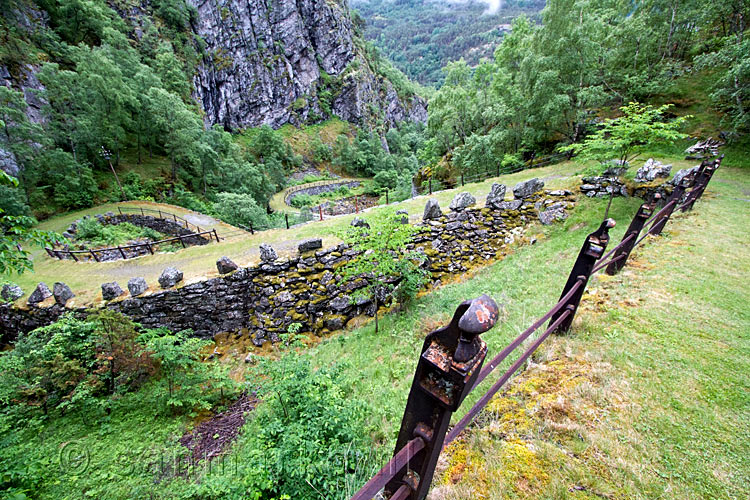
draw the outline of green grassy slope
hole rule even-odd
[[[632,264],[616,279],[594,279],[571,336],[551,339],[534,359],[538,364],[519,378],[504,399],[514,399],[526,412],[513,411],[500,397],[460,443],[443,456],[431,499],[485,498],[745,498],[748,494],[750,402],[747,397],[750,350],[750,237],[744,227],[750,211],[750,177],[748,170],[721,168],[693,213],[675,217],[662,237],[652,239],[634,253]],[[584,199],[565,223],[532,230],[538,243],[517,248],[507,258],[419,298],[410,310],[384,315],[377,336],[371,323],[334,335],[306,351],[318,367],[341,364],[356,393],[370,403],[360,417],[367,424],[376,454],[387,455],[391,452],[424,334],[445,323],[461,300],[488,293],[504,306],[503,322],[484,335],[492,356],[555,302],[585,235],[599,224],[607,200]],[[162,415],[152,407],[149,391],[117,399],[107,417],[90,421],[73,414],[17,427],[5,442],[5,456],[37,478],[39,498],[80,498],[81,493],[100,498],[144,497],[169,498],[183,490],[184,481],[158,471],[159,459],[172,456],[181,446],[176,441],[193,422]],[[71,441],[88,452],[89,467],[82,474],[60,468],[61,448]],[[639,203],[636,199],[616,199],[611,214],[618,222],[612,241],[618,241]],[[222,361],[242,371],[246,345],[222,345]],[[463,403],[467,409],[492,382],[486,382]],[[232,450],[227,460],[243,460]]]

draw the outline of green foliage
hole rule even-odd
[[[718,41],[714,49],[696,58],[696,67],[701,68],[719,69],[719,75],[715,81],[711,97],[720,109],[726,112],[728,118],[727,122],[735,133],[747,134],[750,130],[750,39],[746,35],[746,21],[729,23],[730,32]],[[739,2],[731,6],[725,4],[719,8],[731,18],[741,19],[750,15],[750,7]]]
[[[139,337],[139,341],[144,343],[152,358],[158,362],[158,373],[162,384],[166,390],[164,406],[174,412],[208,409],[212,406],[205,395],[213,393],[212,389],[221,388],[227,380],[218,365],[201,362],[201,350],[210,345],[211,341],[190,337],[191,331],[172,333],[165,329],[148,330]]]
[[[371,299],[376,304],[382,304],[386,295],[395,290],[397,300],[403,305],[407,305],[412,300],[427,278],[427,273],[421,266],[425,255],[412,251],[404,250],[418,228],[402,222],[402,215],[396,214],[394,210],[383,210],[366,219],[371,228],[350,226],[339,236],[360,254],[353,260],[341,267],[338,271],[343,280],[364,280],[366,284],[354,293],[353,298],[362,298]]]
[[[269,227],[270,223],[266,211],[258,205],[250,195],[231,193],[218,193],[217,200],[213,207],[216,214],[223,220],[231,224],[246,226],[246,227],[251,225],[256,228]]]
[[[264,402],[253,414],[237,447],[237,454],[243,465],[243,475],[231,482],[219,484],[225,488],[213,494],[225,498],[293,499],[316,498],[323,492],[330,498],[345,499],[352,490],[352,483],[357,484],[365,477],[355,477],[354,473],[367,474],[382,457],[369,452],[370,444],[367,431],[360,417],[367,405],[364,399],[351,395],[349,382],[341,376],[341,367],[335,366],[313,370],[309,358],[290,353],[275,361],[264,360],[259,371],[268,382],[263,388],[261,395]],[[208,475],[205,482],[208,491],[220,485]]]
[[[0,390],[0,400],[7,405],[21,404],[42,409],[45,414],[52,410],[89,409],[102,402],[96,396],[127,392],[136,388],[153,372],[153,364],[144,347],[136,342],[136,325],[119,313],[104,311],[84,320],[79,320],[69,313],[52,325],[35,330],[27,334],[20,334],[13,350],[0,356],[0,371],[3,375]]]
[[[132,240],[144,238],[154,241],[166,238],[162,234],[152,229],[136,226],[130,223],[126,222],[114,225],[108,225],[101,224],[96,218],[88,217],[80,220],[76,228],[76,240],[88,247],[108,247],[120,245]]]
[[[683,117],[665,121],[663,116],[672,105],[667,105],[656,107],[632,102],[620,108],[624,116],[616,118],[605,120],[598,129],[587,137],[582,143],[574,144],[559,149],[564,152],[572,152],[580,155],[582,159],[588,159],[595,160],[603,164],[614,159],[619,160],[621,164],[625,162],[629,162],[653,145],[662,144],[670,144],[680,139],[686,138],[687,134],[678,131],[687,119]]]
[[[36,244],[42,247],[51,246],[63,240],[61,236],[53,232],[43,231],[33,229],[34,219],[25,215],[9,215],[0,207],[0,275],[5,275],[13,273],[22,273],[26,270],[33,270],[33,264],[28,251],[24,250],[21,245],[28,243]],[[12,190],[18,186],[18,181],[0,169],[0,187]]]
[[[303,193],[294,196],[290,202],[291,206],[298,208],[302,208],[311,206],[314,204],[313,197],[308,194]]]

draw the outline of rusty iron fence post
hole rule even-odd
[[[684,212],[691,210],[697,200],[701,198],[707,186],[716,170],[718,169],[723,159],[724,155],[722,155],[709,165],[702,169],[696,181],[692,191],[691,191],[685,204],[683,205],[682,210]]]
[[[606,273],[611,276],[617,274],[625,265],[636,243],[638,237],[645,224],[651,216],[661,196],[657,193],[651,201],[642,204],[639,208],[626,232],[618,249],[613,255],[612,262],[606,267]]]
[[[605,219],[597,230],[588,235],[581,249],[561,295],[560,301],[577,285],[577,290],[568,299],[565,306],[552,316],[549,325],[553,324],[568,310],[567,316],[557,327],[553,332],[558,333],[563,333],[569,330],[589,279],[597,261],[602,257],[609,242],[609,230],[615,226],[615,221],[611,219]],[[578,285],[579,280],[583,285]]]
[[[432,179],[430,176],[429,180],[428,185],[429,183],[429,194],[432,195]]]
[[[285,214],[285,219],[286,229],[288,229],[290,228],[288,214]]]
[[[478,298],[459,305],[450,324],[429,334],[424,342],[402,421],[394,456],[417,440],[423,445],[409,461],[401,467],[385,488],[386,496],[414,500],[421,500],[427,495],[452,414],[458,409],[466,395],[470,392],[479,373],[487,353],[487,344],[478,337],[494,326],[498,317],[498,305],[486,294]]]
[[[673,191],[665,207],[662,211],[662,215],[656,220],[654,222],[649,232],[651,234],[656,235],[660,235],[685,192],[687,183],[684,181],[674,187]]]

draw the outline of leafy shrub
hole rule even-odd
[[[258,205],[253,197],[247,194],[227,193],[219,193],[217,196],[217,201],[213,206],[213,212],[221,219],[230,224],[248,226],[252,224],[254,228],[263,228],[271,225],[265,210]]]
[[[367,402],[352,395],[351,382],[345,379],[340,366],[327,367],[314,371],[307,357],[290,353],[277,360],[263,360],[259,365],[258,371],[266,381],[260,395],[264,402],[256,410],[243,430],[243,435],[237,447],[238,458],[243,465],[241,477],[230,482],[222,482],[220,477],[206,476],[204,486],[212,498],[299,499],[318,498],[324,491],[327,498],[349,498],[353,483],[360,484],[366,479],[355,474],[371,474],[372,464],[380,463],[383,458],[372,453],[368,430],[364,426],[361,416],[366,413]]]
[[[215,364],[201,362],[201,351],[209,345],[211,341],[189,336],[193,333],[189,330],[173,333],[164,328],[148,330],[138,338],[143,343],[153,359],[158,363],[158,373],[161,383],[165,388],[165,407],[176,413],[180,411],[191,411],[211,408],[210,395],[216,392],[210,389],[220,389],[233,386],[231,379]]]
[[[297,208],[301,208],[308,207],[313,205],[313,197],[307,194],[302,193],[297,195],[292,198],[290,202],[291,206]]]
[[[18,403],[41,408],[45,414],[54,409],[64,411],[70,407],[80,407],[96,402],[93,398],[98,395],[129,391],[139,386],[152,371],[153,365],[143,346],[136,342],[136,325],[123,315],[110,311],[104,311],[85,320],[76,319],[72,314],[66,315],[51,325],[37,329],[27,334],[20,334],[13,351],[0,355],[0,401],[5,404]]]

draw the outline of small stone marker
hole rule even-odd
[[[174,286],[178,283],[183,279],[183,273],[174,267],[167,267],[162,273],[158,280],[162,288],[169,288]]]
[[[148,288],[147,282],[144,278],[140,277],[136,277],[129,280],[127,285],[132,297],[138,296],[144,293]]]
[[[316,239],[312,239],[306,240],[299,244],[298,249],[299,253],[303,253],[322,248],[322,241],[321,237]]]
[[[224,256],[217,260],[216,264],[219,274],[227,274],[231,272],[236,271],[238,268],[237,264],[227,257]]]
[[[107,301],[112,300],[118,297],[124,293],[122,289],[117,282],[109,282],[101,285],[102,293],[102,298]]]
[[[53,287],[53,294],[56,302],[64,307],[69,300],[75,296],[69,286],[64,283],[60,282],[56,282]]]
[[[363,219],[358,217],[356,217],[351,221],[350,225],[354,227],[359,227],[369,229],[370,225]]]
[[[265,243],[260,245],[259,249],[260,253],[260,258],[262,262],[273,262],[277,260],[278,256],[276,252],[271,245]]]
[[[530,197],[537,192],[542,190],[544,186],[544,182],[536,178],[534,178],[527,181],[521,182],[516,185],[513,189],[514,197],[517,199],[525,199]]]
[[[39,303],[52,296],[52,293],[49,288],[44,282],[40,282],[35,289],[31,294],[28,299],[28,304],[35,304]]]
[[[451,202],[448,208],[453,211],[462,211],[467,208],[476,204],[476,200],[473,195],[467,192],[461,192],[456,195]]]
[[[487,195],[486,202],[485,206],[491,208],[498,208],[499,204],[503,202],[506,194],[507,189],[505,185],[497,183],[493,183],[490,190],[489,194]]]
[[[439,205],[437,198],[429,198],[424,211],[423,220],[437,219],[443,216],[442,212]]]
[[[407,211],[403,209],[401,210],[396,211],[396,215],[401,215],[401,224],[405,225],[409,223],[409,215]]]

